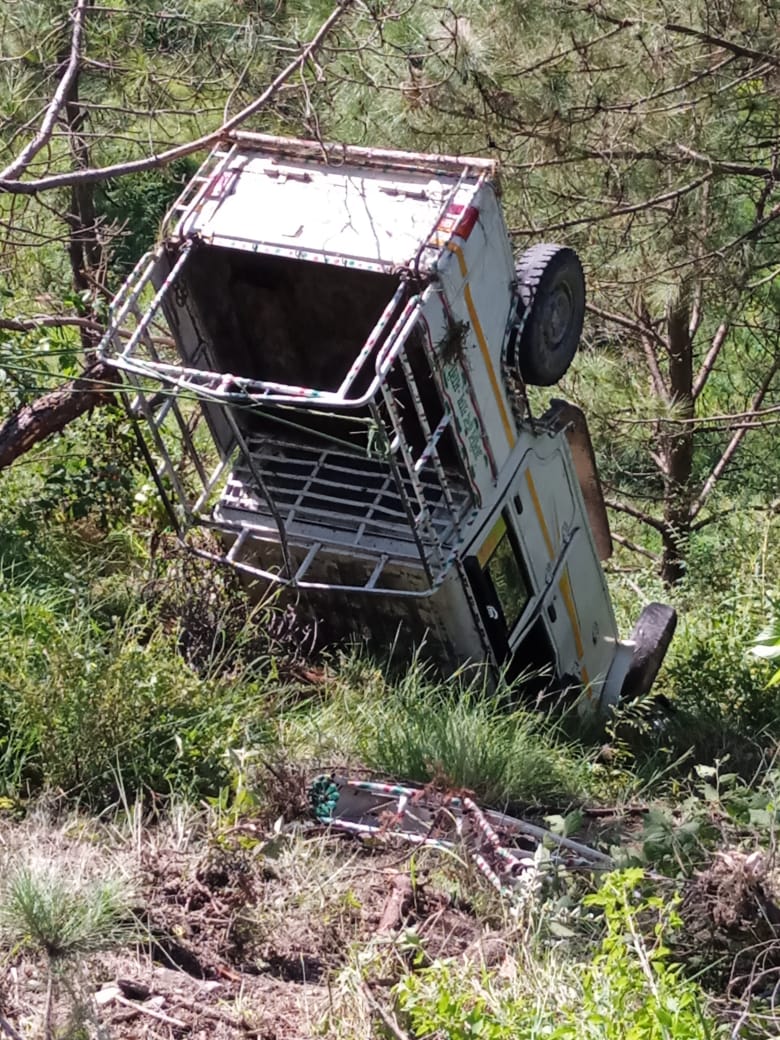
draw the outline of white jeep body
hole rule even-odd
[[[620,641],[600,561],[610,550],[609,534],[582,412],[561,403],[539,421],[531,417],[523,384],[506,353],[525,320],[493,161],[340,147],[236,132],[214,151],[169,215],[161,247],[141,262],[114,302],[102,354],[125,374],[129,414],[146,421],[144,435],[152,472],[182,537],[261,582],[299,597],[338,634],[355,633],[383,646],[419,644],[448,672],[472,662],[516,676],[545,666],[559,684],[578,688],[584,711],[615,704],[631,659],[632,643]],[[221,539],[206,549],[196,533],[205,526]]]

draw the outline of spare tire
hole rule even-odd
[[[647,605],[642,612],[630,638],[635,644],[630,665],[622,685],[620,696],[621,700],[628,701],[641,697],[649,692],[658,673],[675,630],[677,622],[677,615],[674,609],[666,605],[654,602]]]
[[[560,380],[571,364],[581,336],[585,311],[585,282],[582,266],[576,253],[570,248],[554,244],[538,244],[522,254],[516,268],[518,303],[516,320],[519,331],[513,330],[508,344],[507,361],[528,385],[551,386]]]

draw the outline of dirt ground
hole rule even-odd
[[[87,855],[95,860],[95,872],[121,871],[132,880],[139,941],[100,954],[75,959],[53,974],[49,1027],[45,1020],[51,973],[40,951],[5,944],[0,973],[0,1032],[14,1038],[58,1037],[154,1038],[298,1040],[311,1037],[371,1036],[392,1003],[390,989],[404,964],[444,956],[501,959],[501,941],[493,931],[501,904],[478,874],[468,879],[469,897],[437,851],[329,833],[315,824],[268,833],[248,822],[233,828],[215,828],[196,821],[190,829],[130,827],[128,834],[72,822],[48,828],[41,820],[0,827],[0,850],[7,864],[30,854],[67,872],[68,864]]]
[[[151,821],[134,808],[107,821],[62,814],[45,805],[18,820],[0,815],[0,1034],[13,1040],[212,1040],[307,1040],[314,1037],[347,1040],[406,1036],[394,1013],[392,986],[405,971],[443,957],[464,959],[502,971],[518,953],[519,925],[508,906],[462,852],[410,846],[391,836],[367,838],[336,832],[307,819],[299,797],[297,819],[283,824],[268,817],[226,818],[214,809],[171,808]],[[686,882],[656,878],[672,900],[679,891],[682,926],[674,941],[675,955],[698,973],[713,965],[706,978],[737,1007],[756,996],[769,1003],[773,1023],[780,1015],[774,999],[780,990],[780,878],[771,856],[724,848]],[[38,878],[72,879],[75,899],[107,877],[121,879],[128,892],[122,941],[108,941],[102,951],[58,958],[32,939],[39,908],[29,904],[30,929],[8,929],[6,879],[22,864],[35,868]],[[609,846],[615,826],[622,829],[624,841],[638,829],[635,814],[595,814],[586,833],[589,845]],[[587,873],[577,879],[577,893],[589,885]]]

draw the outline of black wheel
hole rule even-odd
[[[675,630],[677,622],[676,611],[671,607],[658,603],[650,603],[642,612],[632,634],[631,638],[635,645],[631,663],[621,688],[621,700],[630,700],[643,696],[649,692],[657,675]]]
[[[521,257],[516,268],[519,298],[517,321],[525,320],[519,336],[515,333],[509,343],[508,360],[518,371],[523,381],[530,385],[549,386],[559,381],[568,369],[576,352],[582,330],[585,310],[585,284],[583,270],[577,254],[570,248],[554,244],[539,244],[526,251]]]

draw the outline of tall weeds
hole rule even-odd
[[[115,572],[110,550],[98,559],[72,548],[71,555],[60,545],[63,566],[58,576],[29,553],[8,554],[0,566],[0,795],[16,797],[47,788],[59,789],[97,807],[113,802],[119,790],[179,793],[197,797],[218,791],[229,775],[228,748],[268,740],[268,713],[280,684],[268,654],[258,653],[265,615],[255,616],[239,597],[220,608],[220,598],[188,584],[187,594],[202,604],[197,658],[188,653],[188,616],[159,597],[146,595],[145,577],[137,565]],[[219,611],[244,612],[241,625]],[[123,597],[115,589],[117,574],[127,588]]]

